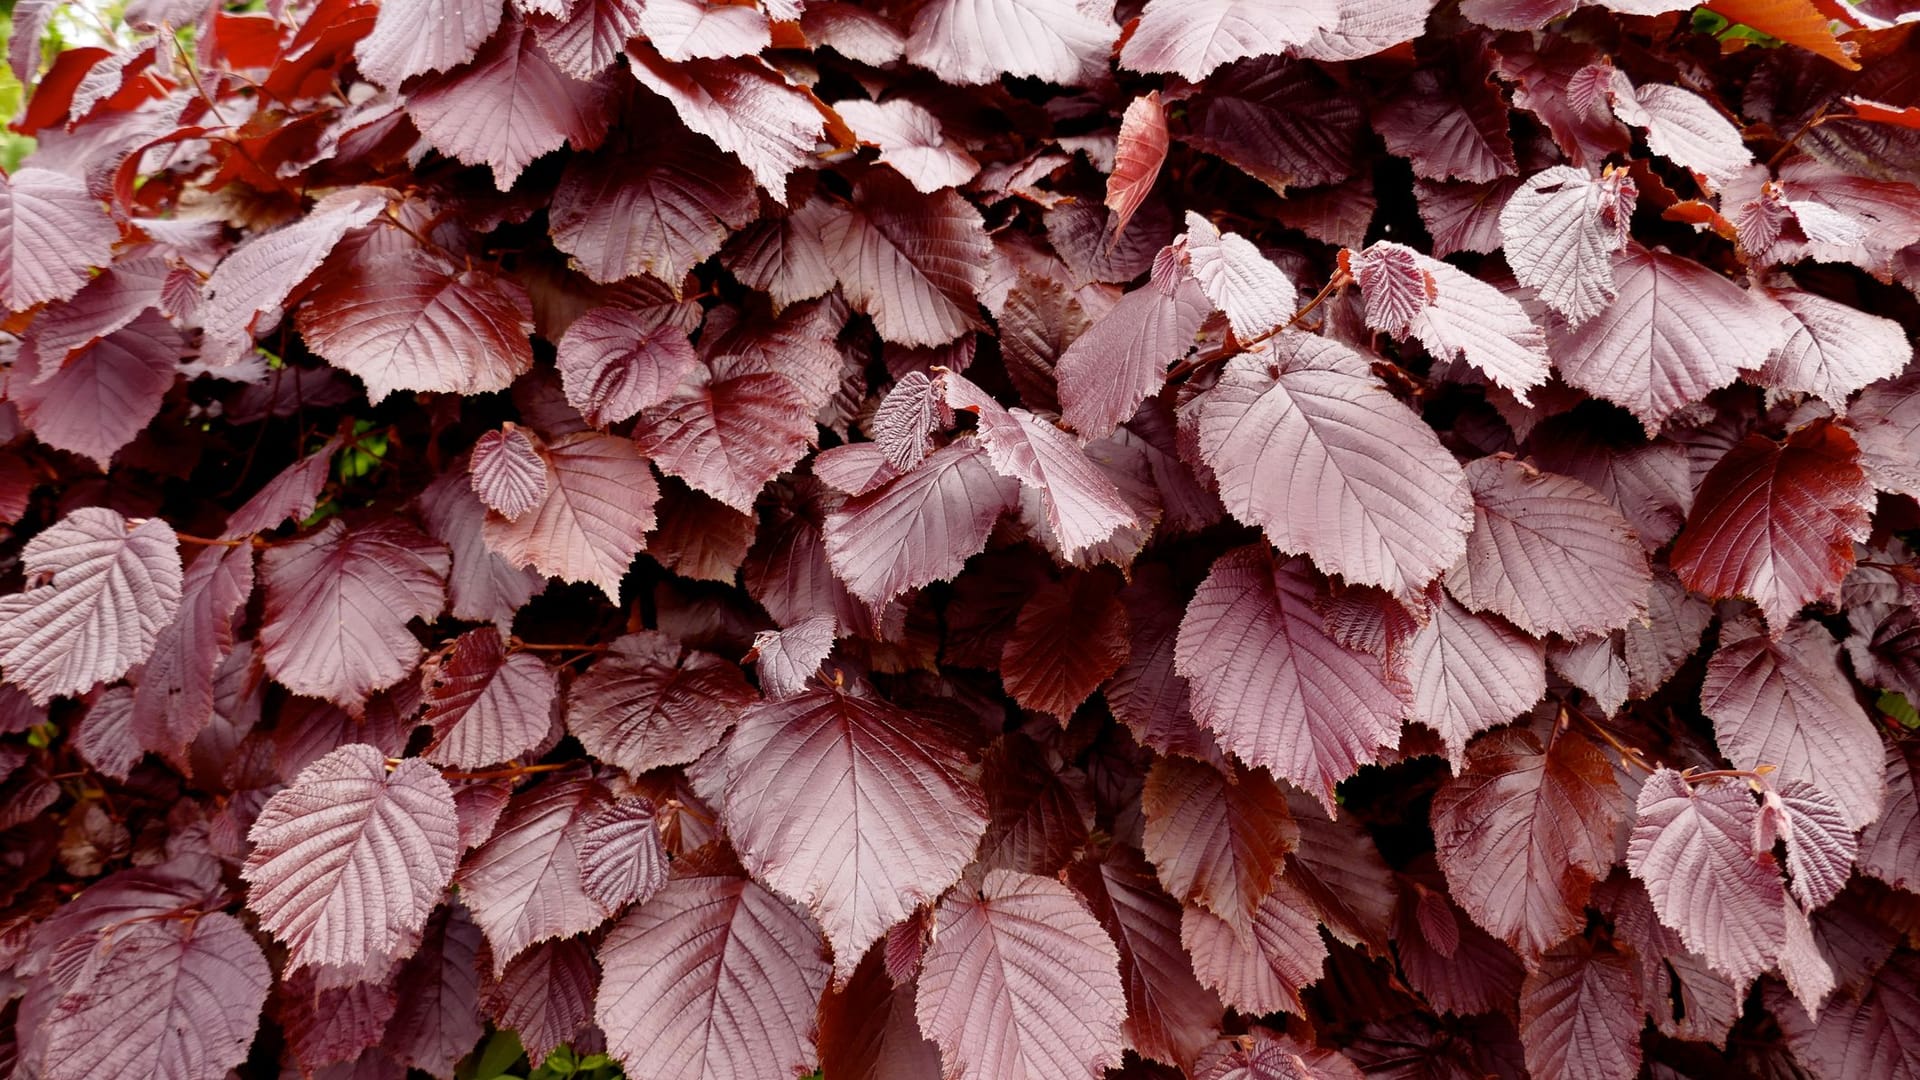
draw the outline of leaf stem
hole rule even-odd
[[[176,532],[177,539],[182,543],[213,547],[237,547],[248,546],[263,547],[267,546],[266,542],[257,537],[249,537],[237,539],[209,538]]]
[[[514,766],[491,770],[473,771],[457,771],[441,770],[443,778],[449,780],[478,781],[483,780],[516,778],[521,776],[560,771],[568,767],[570,763],[541,763],[521,766]]]
[[[509,645],[511,649],[517,651],[538,651],[559,652],[576,651],[590,653],[605,653],[612,647],[608,644],[550,643],[532,643],[523,641],[517,638],[510,638]]]
[[[1621,755],[1622,760],[1650,774],[1657,770],[1649,764],[1640,750],[1621,742],[1603,725],[1583,711],[1575,710],[1575,714],[1580,716],[1604,741]]]
[[[1168,374],[1168,382],[1186,378],[1215,363],[1223,361],[1262,343],[1297,325],[1339,289],[1353,280],[1346,271],[1337,271],[1309,302],[1284,323],[1246,341],[1237,343],[1237,348],[1191,358],[1175,366]]]

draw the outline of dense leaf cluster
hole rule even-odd
[[[199,0],[137,0],[91,39],[41,51],[54,0],[17,0],[10,59],[33,152],[0,183],[0,572],[0,1071],[25,1078],[452,1075],[492,1028],[647,1078],[1167,1078],[1920,1076],[1920,562],[1920,373],[1909,373],[1920,315],[1920,40],[1897,2],[1511,0],[293,0],[239,12]]]

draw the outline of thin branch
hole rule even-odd
[[[1344,271],[1337,271],[1309,302],[1284,323],[1244,342],[1236,342],[1233,346],[1214,353],[1194,357],[1175,366],[1168,374],[1168,382],[1186,378],[1213,364],[1221,362],[1250,349],[1296,326],[1339,289],[1352,282],[1351,276]]]
[[[1603,725],[1583,711],[1575,710],[1575,714],[1580,716],[1604,741],[1621,755],[1622,760],[1650,774],[1656,771],[1656,767],[1648,763],[1641,751],[1620,741]]]
[[[442,770],[441,775],[448,780],[476,781],[498,779],[509,779],[529,775],[559,771],[568,767],[571,763],[543,763],[471,772]]]
[[[611,646],[607,644],[555,643],[530,643],[512,637],[509,641],[509,648],[516,651],[536,651],[559,652],[576,651],[590,653],[604,653],[610,650]]]
[[[249,537],[237,539],[209,538],[176,532],[176,537],[180,542],[194,545],[214,547],[226,547],[230,548],[248,546],[265,547],[268,543],[257,537]]]

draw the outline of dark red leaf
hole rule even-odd
[[[254,551],[250,545],[204,549],[186,570],[181,587],[182,602],[178,617],[156,636],[152,654],[145,663],[136,692],[131,719],[131,735],[136,746],[158,754],[183,771],[188,771],[188,748],[213,719],[215,707],[215,677],[220,664],[234,649],[234,621],[254,590]]]
[[[486,936],[497,978],[510,961],[534,944],[596,929],[615,911],[586,892],[583,880],[589,871],[584,850],[589,821],[614,801],[603,785],[575,773],[541,783],[516,795],[492,837],[464,862],[456,879],[460,895]]]
[[[643,412],[632,433],[641,453],[652,457],[661,469],[744,514],[750,512],[762,487],[807,454],[816,428],[803,387],[784,374],[764,369],[747,358],[725,358],[710,364],[695,364],[668,398]]]
[[[1291,880],[1281,876],[1254,910],[1244,931],[1205,909],[1186,905],[1181,916],[1181,942],[1191,956],[1198,979],[1232,1007],[1253,1014],[1283,1011],[1305,1013],[1300,991],[1321,979],[1328,952],[1312,902]]]
[[[1275,889],[1285,855],[1298,846],[1300,838],[1280,786],[1264,771],[1230,764],[1225,772],[1213,766],[1173,757],[1157,759],[1147,777],[1141,800],[1145,822],[1143,848],[1168,892],[1181,903],[1206,909],[1238,934],[1249,933],[1264,899]]]
[[[1530,973],[1520,995],[1520,1025],[1529,1068],[1537,1075],[1591,1078],[1595,1080],[1630,1080],[1639,1073],[1641,1061],[1640,1030],[1644,1011],[1627,960],[1617,953],[1600,951],[1583,941],[1575,941],[1547,953],[1539,970]]]
[[[619,307],[601,307],[589,311],[575,319],[557,345],[557,364],[568,400],[590,424],[601,428],[624,421],[642,410],[666,400],[698,359],[684,332],[666,323],[656,313]]]
[[[223,537],[238,538],[275,529],[291,518],[298,525],[312,516],[328,478],[333,457],[343,441],[336,437],[284,470],[229,516]]]
[[[1106,575],[1078,574],[1034,592],[1022,607],[1002,650],[1001,671],[1006,690],[1022,707],[1052,714],[1064,721],[1126,660],[1129,650],[1127,617],[1112,580]]]
[[[484,433],[475,444],[469,465],[470,478],[475,493],[494,511],[511,521],[516,519],[545,498],[548,480],[546,463],[539,453],[533,440],[524,430],[510,424],[500,430]]]
[[[580,1031],[593,1021],[593,1003],[598,981],[598,969],[590,949],[581,938],[568,938],[539,943],[518,955],[496,981],[489,981],[482,1003],[495,1025],[515,1032],[531,1058],[544,1061],[559,1044],[577,1042]],[[483,979],[491,967],[483,967]]]
[[[423,491],[420,503],[421,516],[430,534],[451,548],[452,566],[448,581],[451,615],[460,619],[492,621],[504,630],[510,628],[516,610],[546,585],[544,578],[530,569],[518,568],[493,552],[482,539],[487,510],[474,493],[468,478],[455,473],[444,473]]]
[[[557,675],[537,654],[522,652],[507,653],[497,629],[485,627],[461,635],[446,660],[433,669],[426,691],[427,711],[423,720],[434,728],[434,738],[423,754],[434,763],[477,769],[511,760],[538,747],[553,729],[559,690]]]
[[[479,1010],[480,974],[477,957],[483,937],[460,904],[449,904],[428,930],[421,949],[402,966],[393,983],[399,1007],[386,1029],[383,1047],[393,1059],[429,1073],[441,1080],[452,1080],[455,1066],[485,1034]]]
[[[119,238],[117,227],[81,181],[54,171],[28,167],[0,180],[0,250],[5,250],[4,271],[0,271],[0,300],[9,311],[21,311],[47,301],[71,298],[88,282],[88,270],[108,263],[113,245]]]
[[[579,858],[586,868],[581,881],[587,895],[612,912],[632,903],[642,903],[667,884],[667,860],[652,802],[630,796],[606,805],[586,818],[578,842]]]
[[[1470,70],[1447,74],[1428,66],[1415,72],[1398,95],[1380,102],[1374,112],[1373,123],[1390,152],[1409,158],[1417,176],[1435,180],[1456,178],[1472,182],[1485,182],[1517,172],[1506,104],[1499,88],[1486,78],[1475,78]]]
[[[457,70],[425,79],[409,88],[406,111],[425,140],[436,149],[467,164],[490,166],[499,189],[510,190],[523,170],[536,159],[565,145],[587,150],[605,137],[608,121],[604,86],[578,80],[561,69],[537,43],[534,32],[518,22],[509,24],[466,65]]]
[[[664,126],[659,136],[631,149],[619,144],[592,156],[578,156],[570,160],[553,197],[550,219],[554,246],[573,256],[583,271],[594,280],[609,283],[643,272],[655,277],[677,293],[688,271],[718,251],[730,230],[740,228],[753,218],[756,205],[746,172],[699,137]]]
[[[1481,731],[1514,720],[1540,700],[1547,690],[1544,646],[1537,640],[1517,630],[1500,617],[1474,614],[1443,593],[1430,612],[1429,621],[1406,643],[1405,674],[1412,692],[1409,718],[1429,726],[1443,738],[1449,758],[1457,768],[1464,757],[1468,740]]]
[[[721,149],[734,155],[775,199],[784,203],[787,175],[812,153],[823,128],[823,115],[810,98],[769,67],[756,60],[707,59],[678,64],[663,59],[651,46],[637,40],[628,42],[627,51],[632,72],[642,85],[668,101],[688,128],[712,140]]]
[[[1909,889],[1920,880],[1920,743],[1909,741],[1888,745],[1885,754],[1887,801],[1881,816],[1861,834],[1859,862],[1861,870],[1897,888]]]
[[[977,299],[986,282],[987,259],[991,249],[978,211],[951,190],[923,196],[904,181],[875,172],[861,181],[848,210],[826,218],[820,226],[827,260],[853,308],[870,314],[882,338],[902,345],[940,345],[983,325],[977,313]]]
[[[907,1080],[938,1075],[940,1069],[939,1050],[921,1034],[914,1012],[913,987],[910,981],[903,985],[891,980],[879,948],[872,950],[843,988],[828,991],[821,1002],[817,1042],[823,1075],[869,1078],[873,1080]]]
[[[184,347],[179,333],[156,313],[147,312],[119,330],[86,347],[62,365],[52,358],[38,360],[24,354],[12,370],[8,393],[27,429],[43,444],[89,457],[102,469],[155,418],[169,389],[173,386]]]
[[[1158,393],[1164,384],[1167,366],[1187,355],[1211,305],[1197,285],[1183,276],[1164,286],[1156,282],[1135,290],[1099,318],[1058,357],[1059,398],[1065,420],[1086,439],[1104,437],[1133,416],[1143,402]]]
[[[594,756],[637,774],[657,767],[691,762],[713,747],[756,697],[736,666],[711,653],[685,649],[662,633],[644,631],[623,637],[576,682],[568,699],[567,728]]]
[[[489,514],[482,531],[486,547],[513,566],[528,567],[566,581],[594,583],[609,599],[618,599],[622,577],[654,526],[658,486],[649,467],[629,439],[583,431],[553,440],[544,450],[548,470],[546,496],[538,506],[512,521]]]

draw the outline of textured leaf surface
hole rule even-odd
[[[1114,166],[1108,178],[1104,203],[1113,213],[1113,230],[1116,238],[1125,231],[1128,223],[1150,194],[1167,156],[1170,141],[1165,106],[1156,90],[1134,99],[1123,114],[1115,152]]]
[[[1286,853],[1299,845],[1299,832],[1290,814],[1284,792],[1266,772],[1234,765],[1227,773],[1211,765],[1168,756],[1154,762],[1142,794],[1142,812],[1145,818],[1143,848],[1169,894],[1182,903],[1206,908],[1239,934],[1249,932],[1257,910],[1276,885]]]
[[[985,802],[975,768],[950,734],[882,701],[822,689],[746,709],[725,751],[728,783],[722,807],[727,828],[749,872],[814,911],[834,949],[836,982],[844,982],[872,943],[915,908],[936,899],[971,858],[987,825]]]
[[[520,954],[487,989],[483,1005],[497,1026],[514,1030],[530,1055],[538,1055],[543,1062],[558,1044],[574,1041],[580,1030],[591,1023],[599,972],[591,951],[583,939],[571,938],[540,943]]]
[[[607,1036],[609,1050],[635,1080],[673,1080],[798,1073],[813,1069],[817,1062],[811,1035],[817,1004],[830,973],[818,933],[796,907],[748,880],[728,877],[680,877],[617,925],[599,950],[603,973],[594,1015]]]
[[[574,257],[588,277],[610,283],[643,272],[677,290],[692,267],[719,251],[729,229],[745,225],[753,216],[754,202],[748,173],[697,136],[670,133],[637,147],[614,146],[590,158],[576,158],[569,163],[554,194],[550,215],[554,245]],[[585,333],[604,336],[616,330],[591,323]]]
[[[457,817],[451,790],[437,772],[423,761],[407,760],[389,775],[382,751],[364,744],[348,744],[313,763],[263,807],[248,836],[252,844],[242,875],[250,886],[247,903],[266,930],[288,945],[292,967],[355,967],[390,955],[419,935],[452,875],[460,852]]]
[[[270,549],[261,558],[261,579],[265,594],[265,618],[259,637],[267,673],[295,692],[357,708],[372,692],[392,685],[412,670],[424,651],[407,626],[408,619],[432,620],[443,610],[450,559],[447,548],[398,521],[378,522],[350,530],[336,517],[312,535],[287,546]]]
[[[1627,959],[1617,953],[1596,951],[1584,943],[1571,943],[1546,955],[1540,969],[1529,974],[1519,997],[1528,1068],[1536,1074],[1595,1080],[1627,1080],[1639,1074],[1641,1059],[1640,1034],[1643,1010]]]
[[[1197,285],[1183,278],[1166,290],[1155,283],[1126,294],[1114,307],[1098,319],[1059,356],[1057,367],[1059,398],[1065,421],[1085,438],[1101,438],[1132,417],[1143,402],[1161,390],[1168,365],[1186,355],[1210,307]]]
[[[1445,576],[1447,590],[1470,609],[1497,612],[1528,632],[1575,638],[1627,625],[1645,615],[1652,578],[1647,555],[1624,518],[1596,491],[1572,478],[1541,472],[1516,461],[1486,457],[1467,466],[1466,475],[1474,496],[1474,527],[1461,560]]]
[[[618,598],[621,578],[655,524],[654,508],[659,492],[652,471],[629,439],[586,432],[561,437],[546,446],[547,492],[540,504],[512,521],[489,514],[483,529],[486,546],[509,563],[568,581],[593,583],[609,598]]]
[[[1002,75],[1030,76],[1067,84],[1089,81],[1092,73],[1103,68],[1119,29],[1110,18],[1066,0],[938,0],[923,7],[915,17],[905,46],[908,61],[962,85],[996,82]]]
[[[1064,722],[1126,659],[1129,653],[1127,616],[1111,579],[1104,576],[1078,575],[1036,590],[1023,605],[1002,650],[1001,665],[1005,689],[1022,707],[1052,714]]]
[[[1157,0],[1149,4],[1120,52],[1122,66],[1141,72],[1171,72],[1196,82],[1221,65],[1248,57],[1277,54],[1308,41],[1321,31],[1333,28],[1338,19],[1338,6],[1326,0],[1310,0],[1300,4],[1277,5],[1251,0],[1203,0],[1199,3],[1175,4]]]
[[[1471,522],[1469,492],[1459,466],[1415,414],[1390,395],[1359,353],[1326,339],[1290,334],[1275,342],[1271,356],[1248,352],[1230,361],[1219,382],[1198,405],[1198,447],[1218,478],[1222,500],[1237,519],[1263,527],[1276,548],[1310,555],[1321,569],[1352,581],[1410,593],[1424,586],[1461,556]]]
[[[1774,641],[1750,618],[1723,625],[1719,649],[1710,657],[1701,690],[1701,710],[1713,720],[1716,742],[1737,768],[1775,767],[1777,780],[1809,783],[1831,795],[1852,827],[1859,828],[1879,818],[1884,789],[1881,776],[1865,764],[1879,759],[1879,738],[1839,665],[1838,645],[1824,627],[1812,621],[1795,622]]]
[[[214,366],[237,363],[253,349],[253,333],[269,331],[278,320],[289,295],[312,274],[350,231],[366,225],[380,215],[392,193],[381,188],[355,188],[331,194],[319,201],[308,215],[276,230],[257,235],[233,250],[205,281],[202,317],[205,333],[202,358]],[[478,12],[488,6],[482,2],[465,9]],[[387,11],[398,11],[401,5],[389,5]]]
[[[632,72],[642,85],[671,103],[685,125],[735,156],[778,201],[784,202],[787,175],[811,153],[821,132],[823,117],[811,100],[766,66],[754,60],[706,59],[674,64],[661,58],[650,46],[635,40],[626,48]]]
[[[216,669],[234,647],[234,620],[254,588],[254,552],[251,546],[213,548],[202,552],[184,574],[181,589],[182,599],[178,617],[156,636],[152,655],[146,660],[133,704],[130,736],[141,749],[158,753],[180,768],[187,764],[188,748],[214,717]]]
[[[1581,929],[1588,892],[1614,865],[1614,831],[1626,808],[1610,763],[1592,742],[1576,732],[1557,732],[1545,748],[1531,731],[1515,728],[1495,732],[1475,743],[1457,777],[1443,785],[1434,800],[1433,823],[1439,864],[1446,874],[1453,898],[1480,924],[1530,958],[1540,956]]]
[[[88,282],[88,269],[106,264],[118,235],[111,219],[81,181],[50,169],[25,168],[0,181],[0,250],[6,251],[5,270],[0,271],[0,299],[10,311],[22,311],[45,301],[70,298]]]
[[[480,0],[471,4],[454,0],[402,0],[381,4],[372,32],[360,40],[354,52],[361,70],[378,82],[395,87],[410,76],[453,68],[471,60],[500,23],[504,5],[501,0]]]
[[[504,429],[485,433],[475,444],[470,463],[470,476],[475,493],[493,510],[509,520],[515,520],[545,498],[548,479],[546,465],[529,434],[516,427],[510,426]]]
[[[1222,233],[1191,210],[1187,215],[1185,236],[1191,273],[1216,308],[1226,313],[1236,336],[1250,341],[1290,322],[1297,305],[1296,291],[1290,279],[1249,240],[1233,232]]]
[[[752,362],[726,362],[694,366],[669,398],[643,413],[632,434],[641,453],[650,456],[660,468],[739,511],[750,512],[762,486],[806,455],[816,426],[803,387],[784,374],[762,369]]]
[[[1443,359],[1462,357],[1524,402],[1532,388],[1546,381],[1550,366],[1544,333],[1531,320],[1520,303],[1494,286],[1441,261],[1396,244],[1381,241],[1351,259],[1367,305],[1369,326],[1418,339],[1435,357]]]
[[[1501,209],[1498,227],[1506,256],[1520,284],[1539,290],[1539,297],[1576,327],[1601,311],[1615,298],[1613,256],[1625,242],[1624,222],[1632,215],[1633,191],[1629,182],[1596,181],[1579,169],[1556,165],[1527,179]]]
[[[1443,595],[1432,609],[1429,620],[1406,645],[1405,674],[1411,690],[1409,718],[1431,727],[1445,742],[1449,758],[1458,766],[1465,754],[1467,741],[1480,731],[1506,723],[1532,707],[1547,692],[1545,653],[1540,641],[1518,631],[1503,619],[1469,612],[1449,596]]]
[[[32,588],[0,598],[0,663],[8,682],[27,691],[37,705],[55,696],[84,692],[101,682],[116,679],[150,656],[161,633],[180,609],[183,578],[175,533],[164,521],[149,520],[132,527],[116,511],[83,507],[30,539],[20,557]]]
[[[484,627],[461,635],[427,687],[425,722],[434,728],[434,739],[424,753],[434,763],[474,769],[505,762],[537,748],[552,730],[559,687],[556,673],[537,655],[524,652],[508,653],[496,628]]]
[[[1775,289],[1767,294],[1783,308],[1784,339],[1758,374],[1757,381],[1773,389],[1809,393],[1842,410],[1852,394],[1879,380],[1900,374],[1913,359],[1913,346],[1898,323],[1810,292],[1794,289]]]
[[[852,127],[862,142],[879,147],[881,161],[903,176],[921,193],[934,193],[945,187],[963,185],[980,171],[979,163],[959,144],[946,138],[939,119],[922,105],[904,98],[892,98],[880,103],[852,100],[836,103],[835,110]]]
[[[14,366],[9,392],[24,424],[42,444],[90,457],[102,469],[159,414],[165,394],[173,386],[183,345],[180,335],[159,315],[148,311],[118,331],[82,349],[63,365],[44,370],[25,358]]]
[[[600,808],[585,818],[578,842],[579,857],[585,868],[581,883],[588,896],[610,911],[617,911],[631,903],[643,902],[665,886],[667,878],[667,855],[663,847],[653,804],[644,798],[623,798]]]
[[[1702,955],[1717,970],[1742,985],[1767,969],[1778,955],[1785,933],[1785,893],[1772,855],[1754,850],[1753,842],[1759,809],[1742,782],[1706,781],[1694,786],[1672,769],[1661,769],[1647,779],[1637,800],[1637,817],[1627,854],[1627,866],[1644,885],[1662,922],[1679,934],[1689,949]]]
[[[607,130],[601,87],[575,79],[559,67],[524,24],[516,24],[494,37],[469,64],[456,71],[424,80],[412,87],[407,103],[407,112],[429,145],[465,163],[490,167],[500,190],[510,190],[521,173],[534,160],[569,143],[582,148],[597,143]]]
[[[593,780],[571,776],[540,784],[517,795],[491,837],[461,866],[457,880],[461,896],[488,939],[496,976],[518,955],[534,944],[596,929],[613,911],[586,893],[583,882],[587,869],[582,848],[588,821],[613,801],[603,786]]]
[[[1713,598],[1741,596],[1758,602],[1771,628],[1782,630],[1803,605],[1829,599],[1854,562],[1853,543],[1865,539],[1873,495],[1850,434],[1835,425],[1820,422],[1791,434],[1783,444],[1759,435],[1747,436],[1724,455],[1702,481],[1687,521],[1668,558],[1685,586]]]
[[[835,573],[850,592],[876,610],[907,589],[951,577],[960,571],[967,558],[980,551],[1001,512],[1015,504],[1018,487],[989,468],[986,453],[977,440],[960,440],[940,449],[907,474],[868,494],[852,499],[828,516],[824,528],[826,553]]]
[[[920,976],[917,1006],[921,1027],[940,1048],[944,1075],[967,1080],[1096,1077],[1122,1055],[1121,1022],[1127,1011],[1115,946],[1097,921],[1065,884],[1046,878],[997,869],[988,873],[976,895],[952,894],[938,907],[936,931]]]
[[[982,325],[977,313],[977,297],[985,282],[986,260],[991,249],[978,211],[951,191],[922,195],[905,182],[877,173],[862,181],[848,211],[825,219],[820,228],[828,262],[853,308],[870,314],[882,338],[902,345],[938,346]]]
[[[591,309],[573,322],[557,345],[557,363],[568,400],[590,424],[603,427],[624,421],[644,409],[664,401],[698,360],[685,334],[646,313],[615,307]]]
[[[1278,562],[1263,548],[1239,548],[1217,559],[1186,611],[1176,645],[1176,669],[1190,681],[1195,718],[1218,735],[1223,748],[1294,783],[1332,807],[1333,786],[1398,742],[1401,700],[1377,658],[1345,648],[1329,636],[1315,607],[1322,590],[1315,574],[1298,559]]]
[[[619,638],[605,656],[576,681],[568,698],[567,728],[595,756],[637,774],[657,767],[691,762],[713,747],[756,697],[736,666],[711,653],[686,649],[659,632],[644,631]]]

